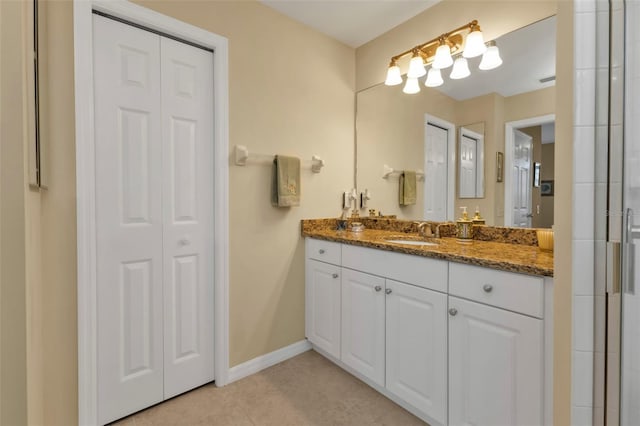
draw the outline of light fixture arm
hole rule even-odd
[[[481,29],[476,19],[468,23],[426,42],[416,46],[392,57],[390,63],[395,65],[399,59],[414,53],[416,50],[420,54],[426,63],[429,63],[432,59],[438,46],[445,43],[449,45],[452,50],[452,54],[456,53],[461,48],[463,41],[462,33]]]

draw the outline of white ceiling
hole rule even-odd
[[[350,46],[356,48],[377,37],[420,13],[441,0],[295,0],[260,0],[266,5],[286,15]]]

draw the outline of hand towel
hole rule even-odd
[[[402,207],[402,205],[414,205],[416,202],[416,171],[411,171],[405,170],[400,174],[399,187],[399,203]]]
[[[276,155],[274,159],[272,168],[271,203],[274,207],[282,207],[299,206],[301,189],[300,186],[300,158]]]

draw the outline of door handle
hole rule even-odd
[[[624,219],[624,223],[625,235],[623,236],[622,259],[622,275],[623,291],[628,294],[635,295],[635,249],[634,238],[640,237],[639,229],[634,227],[633,218],[634,216],[633,209],[627,208]]]
[[[525,216],[527,217],[533,217],[533,213],[530,213]]]
[[[191,243],[190,239],[186,236],[185,236],[178,241],[179,245],[183,246],[187,246],[191,244]]]

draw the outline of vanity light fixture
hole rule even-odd
[[[498,47],[496,45],[495,41],[491,41],[487,43],[488,47],[485,53],[482,58],[479,68],[481,70],[490,70],[496,68],[502,64],[502,60],[500,56]]]
[[[420,90],[419,83],[417,78],[414,78],[408,77],[404,88],[403,87],[403,92],[407,94],[414,94],[419,92]]]
[[[455,61],[453,67],[450,77],[452,79],[460,79],[468,77],[470,75],[470,71],[468,65],[467,59],[463,57],[458,57]]]
[[[407,75],[408,78],[418,78],[426,75],[425,65],[423,60],[416,48],[416,50],[413,52],[413,56],[410,61],[409,65],[409,69]]]
[[[443,84],[443,80],[442,78],[440,69],[434,68],[433,67],[429,69],[426,80],[425,81],[425,86],[430,87],[437,87]]]
[[[484,71],[499,67],[502,63],[495,41],[485,43],[482,32],[477,20],[473,21],[422,44],[416,46],[391,58],[384,85],[392,86],[401,84],[403,80],[398,62],[401,58],[411,55],[406,82],[402,92],[410,94],[414,94],[420,91],[418,79],[426,74],[425,87],[436,87],[443,84],[441,70],[454,65],[450,75],[450,79],[461,79],[470,75],[467,58],[472,58],[483,55],[479,68]],[[427,74],[426,65],[432,65]]]

